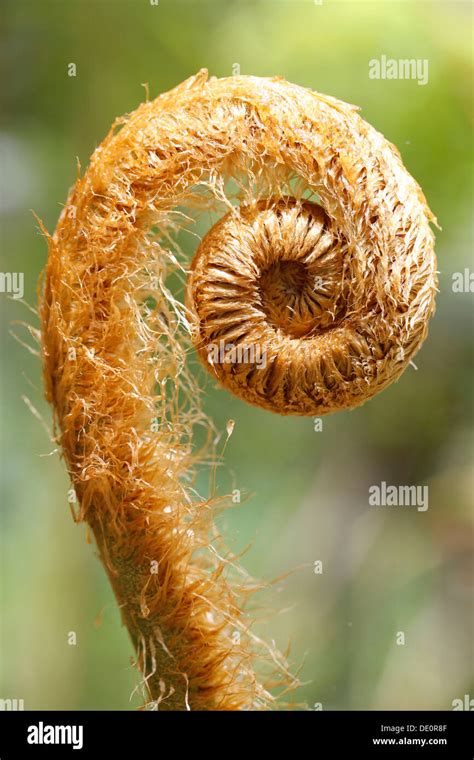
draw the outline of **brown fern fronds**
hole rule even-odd
[[[116,122],[72,190],[52,237],[41,296],[45,390],[54,410],[58,436],[80,505],[75,518],[90,524],[136,651],[149,706],[165,709],[267,709],[274,702],[256,661],[273,662],[280,685],[293,683],[284,658],[253,635],[245,599],[254,587],[231,554],[226,554],[213,526],[216,509],[225,506],[213,490],[204,501],[193,490],[196,465],[215,461],[212,425],[202,411],[200,390],[187,362],[192,344],[212,376],[241,399],[281,414],[320,415],[361,405],[400,376],[424,340],[436,290],[436,263],[430,221],[435,221],[418,186],[402,165],[398,152],[348,105],[275,78],[237,77],[209,80],[205,70]],[[205,210],[222,216],[199,243],[188,278],[185,305],[174,298],[165,281],[170,272],[186,275],[188,267],[178,242]],[[208,443],[196,450],[195,428],[205,429]]]

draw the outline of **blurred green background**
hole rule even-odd
[[[134,109],[145,96],[142,83],[148,82],[152,98],[204,67],[217,76],[241,74],[275,75],[359,105],[363,116],[399,148],[408,169],[420,183],[444,231],[436,233],[441,289],[428,341],[399,382],[360,409],[324,418],[323,432],[315,432],[313,419],[279,417],[250,407],[211,385],[204,404],[220,430],[231,417],[237,422],[219,476],[220,493],[235,487],[252,496],[218,520],[229,545],[237,551],[251,543],[243,563],[253,575],[267,580],[293,570],[276,588],[271,601],[276,611],[256,628],[283,648],[291,640],[291,662],[305,683],[292,699],[329,709],[451,709],[452,701],[474,691],[472,676],[473,605],[472,444],[472,293],[453,293],[452,274],[473,267],[470,216],[472,200],[472,5],[468,2],[406,2],[218,1],[212,2],[81,0],[5,1],[1,53],[3,75],[1,271],[25,273],[25,301],[35,307],[37,279],[48,252],[31,212],[33,208],[51,232],[76,176],[76,156],[84,167],[116,116]],[[50,412],[42,398],[40,362],[9,335],[11,329],[32,345],[28,332],[13,320],[37,321],[24,305],[0,293],[2,407],[1,594],[0,697],[24,699],[26,709],[128,709],[139,702],[130,698],[136,679],[130,665],[131,647],[104,574],[82,527],[73,523],[67,501],[68,479],[52,443],[21,397],[26,396],[49,425]],[[368,507],[368,487],[381,482],[429,485],[430,509]],[[412,80],[373,80],[368,77],[369,60],[381,56],[429,60],[429,80],[425,87]],[[77,646],[68,645],[68,632],[76,631]],[[67,76],[70,62],[76,63],[77,77]],[[323,561],[323,574],[313,573],[316,560]],[[405,633],[405,646],[396,645],[399,631]]]

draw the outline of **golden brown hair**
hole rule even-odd
[[[41,304],[45,384],[54,410],[59,439],[80,504],[76,518],[90,524],[137,653],[149,704],[160,709],[257,709],[272,706],[270,691],[255,675],[255,659],[273,660],[281,683],[292,681],[283,658],[252,635],[243,604],[251,585],[231,554],[224,554],[212,520],[216,506],[223,506],[212,492],[206,501],[195,495],[192,476],[196,464],[212,456],[212,443],[197,452],[192,439],[196,424],[212,429],[201,409],[200,392],[186,362],[192,339],[204,364],[225,387],[247,401],[282,414],[323,414],[357,406],[398,378],[423,341],[434,306],[436,270],[430,212],[418,185],[404,168],[397,151],[347,104],[281,80],[241,76],[209,80],[204,71],[116,122],[72,190],[50,243]],[[168,272],[185,270],[177,236],[203,208],[222,215],[201,241],[193,261],[184,306],[168,290],[165,279]],[[235,353],[239,348],[259,348],[264,359],[258,366],[252,353]],[[213,361],[209,348],[223,345],[224,361]]]

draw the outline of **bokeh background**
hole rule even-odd
[[[90,0],[6,0],[0,56],[3,73],[1,272],[25,272],[25,302],[35,308],[37,280],[46,258],[46,246],[31,212],[33,208],[51,232],[76,176],[76,158],[84,166],[116,116],[134,109],[145,96],[146,81],[152,98],[204,67],[218,77],[240,73],[284,78],[361,106],[363,116],[398,146],[408,169],[420,183],[443,230],[436,233],[441,287],[428,341],[399,382],[360,409],[324,418],[323,432],[315,432],[313,419],[279,417],[247,406],[210,384],[204,406],[221,431],[230,417],[237,422],[217,478],[220,493],[238,487],[250,497],[218,518],[229,545],[238,552],[250,544],[243,563],[254,576],[267,579],[290,573],[274,587],[270,602],[276,611],[256,627],[283,648],[291,641],[290,659],[305,685],[289,699],[326,709],[451,709],[452,700],[474,693],[472,674],[473,604],[472,293],[453,293],[452,274],[473,268],[470,214],[472,203],[472,5],[468,2],[362,2],[267,0],[210,2]],[[129,709],[139,703],[132,693],[136,677],[130,666],[131,647],[106,579],[82,526],[74,525],[67,500],[68,482],[65,470],[43,426],[28,405],[49,425],[50,412],[42,398],[40,361],[12,337],[10,330],[34,347],[29,331],[14,321],[38,322],[27,306],[1,293],[1,436],[2,444],[0,697],[24,699],[25,709]],[[426,513],[412,508],[370,508],[367,488],[383,480],[390,484],[428,485],[430,501]],[[429,82],[423,86],[412,80],[371,80],[368,61],[381,56],[429,60]],[[68,645],[68,632],[77,632],[77,646]],[[68,76],[68,63],[76,63],[77,77]],[[323,561],[323,574],[313,573],[317,560]],[[397,645],[397,633],[405,633],[405,646]],[[207,474],[199,483],[205,494]]]

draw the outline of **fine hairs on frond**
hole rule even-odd
[[[212,376],[238,397],[276,413],[306,415],[323,414],[358,406],[399,377],[424,340],[436,290],[436,269],[430,213],[420,188],[406,171],[395,148],[358,116],[354,107],[282,80],[240,76],[215,80],[202,72],[116,122],[73,188],[52,237],[41,295],[42,344],[47,398],[53,405],[57,434],[80,504],[75,518],[89,523],[137,654],[147,706],[158,709],[226,710],[269,709],[274,705],[273,689],[283,691],[296,683],[283,656],[252,634],[248,599],[256,586],[224,547],[214,525],[215,512],[227,504],[212,491],[203,501],[194,492],[196,466],[216,462],[213,427],[202,411],[202,393],[186,362],[193,345]],[[166,281],[171,272],[185,276],[189,268],[178,245],[178,235],[206,210],[221,216],[199,243],[187,280],[185,305],[172,296]],[[196,425],[207,431],[205,446],[195,446]]]

